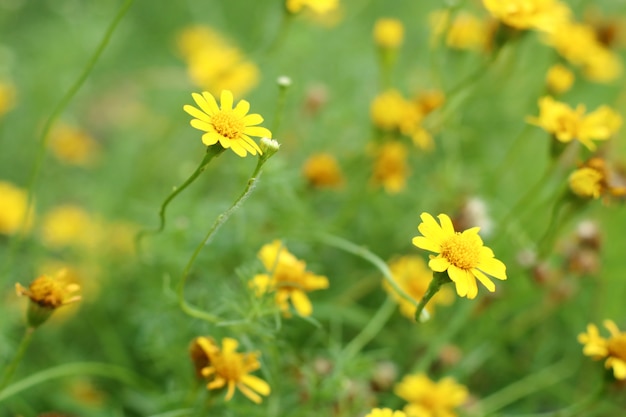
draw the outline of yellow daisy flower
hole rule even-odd
[[[582,333],[578,335],[578,341],[584,345],[583,350],[583,354],[591,357],[595,360],[606,358],[605,365],[607,369],[612,368],[616,379],[626,380],[626,332],[621,332],[615,323],[611,320],[605,320],[603,323],[605,328],[610,331],[610,336],[607,340],[600,335],[597,326],[590,324],[587,327],[587,333]]]
[[[506,280],[506,266],[500,261],[495,259],[493,251],[484,245],[482,240],[478,234],[480,227],[474,227],[461,232],[455,232],[451,219],[443,213],[438,216],[440,224],[429,213],[421,213],[422,223],[417,227],[423,236],[414,237],[412,243],[419,248],[433,252],[438,254],[430,256],[429,267],[436,272],[442,272],[446,271],[450,279],[455,283],[457,295],[471,299],[476,297],[478,291],[476,278],[491,292],[495,292],[495,284],[490,280],[489,276],[502,280]]]
[[[251,401],[258,404],[262,402],[260,394],[266,396],[270,394],[271,390],[267,382],[249,373],[260,368],[260,363],[258,359],[259,353],[237,353],[238,344],[237,340],[227,337],[223,339],[221,349],[212,338],[204,337],[198,337],[192,343],[191,356],[195,366],[203,366],[200,371],[202,376],[209,379],[207,387],[210,391],[227,387],[226,401],[231,400],[237,387]]]
[[[219,107],[213,95],[208,92],[199,93],[193,93],[192,97],[200,109],[190,105],[184,105],[184,111],[194,117],[190,123],[194,128],[206,132],[202,137],[203,142],[207,147],[218,143],[225,149],[231,148],[238,156],[245,157],[248,152],[254,155],[263,153],[259,147],[250,136],[271,138],[271,132],[266,128],[258,126],[264,120],[260,114],[248,114],[251,105],[245,100],[240,100],[233,109],[233,93],[228,90],[222,90]]]
[[[469,395],[468,391],[466,387],[457,383],[453,378],[447,377],[437,382],[432,381],[423,373],[405,376],[394,388],[394,393],[408,402],[404,409],[408,416],[415,416],[424,417],[429,416],[436,417],[454,417],[457,415],[454,411],[455,408],[463,404],[467,399]]]
[[[391,409],[387,408],[379,409],[381,408],[374,408],[365,417],[406,417],[406,414],[402,411],[395,411]]]

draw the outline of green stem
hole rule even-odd
[[[369,262],[377,268],[382,274],[384,278],[393,289],[397,293],[406,300],[415,306],[418,307],[418,302],[401,288],[396,282],[387,264],[379,257],[364,247],[355,244],[345,239],[328,234],[320,234],[316,237],[324,243],[336,248],[340,249],[357,256]],[[430,317],[425,310],[421,317],[422,322],[426,320]]]
[[[256,185],[262,167],[268,158],[264,155],[259,157],[255,170],[249,179],[245,188],[241,194],[227,210],[219,215],[212,226],[195,249],[187,263],[183,271],[178,288],[178,297],[179,305],[183,312],[190,316],[216,324],[221,320],[218,316],[208,313],[193,306],[188,303],[185,298],[184,289],[191,269],[198,255],[217,231],[243,203],[253,191]]]
[[[277,101],[274,121],[272,129],[273,136],[275,137],[278,133],[282,120],[286,99],[286,93],[289,87],[290,80],[283,81],[279,79],[278,81],[279,85],[279,95]]]
[[[27,349],[32,339],[35,329],[34,327],[28,327],[25,332],[23,336],[19,346],[16,354],[5,370],[2,379],[0,383],[0,399],[4,389],[10,381],[13,376]]]
[[[350,341],[344,349],[342,355],[345,361],[350,360],[359,352],[379,333],[390,318],[396,308],[396,304],[392,297],[389,296],[381,306],[373,317],[358,335],[354,339]]]
[[[417,306],[415,316],[416,321],[418,321],[422,315],[426,305],[430,300],[440,289],[442,285],[452,282],[448,276],[447,272],[434,272],[433,277],[424,295]]]
[[[542,390],[567,378],[574,373],[575,369],[569,359],[564,360],[545,368],[533,374],[527,376],[513,383],[493,394],[483,399],[477,407],[484,416],[491,414],[520,399]]]
[[[32,169],[27,187],[28,195],[25,213],[30,213],[34,198],[35,190],[46,152],[47,145],[50,133],[55,122],[82,86],[90,74],[109,42],[116,28],[135,0],[126,0],[119,10],[107,29],[95,52],[92,55],[82,73],[58,103],[45,123],[40,136],[38,146],[35,162]],[[8,253],[4,268],[0,271],[3,275],[5,271],[10,269],[12,260],[18,248],[24,237],[25,226],[29,216],[24,216],[21,227],[12,241]]]
[[[55,379],[76,375],[83,376],[90,375],[103,377],[117,380],[126,384],[136,386],[149,386],[153,385],[147,380],[143,380],[138,376],[124,368],[105,363],[94,363],[87,362],[83,363],[74,363],[62,365],[39,372],[21,380],[9,386],[0,393],[0,402],[19,393],[42,383]]]
[[[164,229],[166,222],[166,210],[170,202],[196,180],[207,168],[210,162],[216,157],[223,153],[225,149],[220,145],[214,145],[207,148],[206,153],[199,165],[186,181],[178,187],[175,187],[168,197],[162,203],[159,210],[159,226],[154,229],[148,229],[140,231],[135,238],[135,243],[137,250],[139,250],[142,239],[149,234],[158,234]]]

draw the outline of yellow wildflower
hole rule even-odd
[[[604,160],[598,157],[592,157],[579,168],[570,174],[568,181],[570,189],[576,196],[585,199],[591,198],[596,199],[602,195],[609,194],[615,196],[622,196],[626,195],[626,187],[613,185],[610,177],[610,173]]]
[[[451,219],[443,213],[438,216],[440,224],[429,213],[421,213],[422,223],[417,227],[423,236],[414,237],[412,242],[416,247],[438,254],[430,256],[429,267],[436,272],[442,272],[447,271],[449,277],[455,284],[457,294],[462,297],[475,298],[478,292],[476,278],[491,292],[495,292],[495,284],[490,280],[489,276],[502,280],[506,280],[506,266],[500,261],[495,259],[493,251],[484,245],[482,240],[478,234],[480,227],[474,227],[461,232],[455,232]]]
[[[600,336],[598,329],[594,324],[587,325],[587,333],[582,333],[578,335],[578,341],[584,345],[583,350],[584,355],[589,356],[596,360],[607,358],[604,365],[608,369],[612,368],[615,378],[621,380],[626,380],[626,332],[621,332],[615,323],[611,320],[605,320],[603,323],[605,328],[609,331],[610,337],[606,339]]]
[[[562,23],[569,21],[571,13],[571,11],[566,4],[557,0],[483,0],[483,4],[493,17],[501,21],[507,25],[517,29],[534,29],[546,32],[551,32]]]
[[[0,234],[11,235],[15,234],[23,224],[27,230],[31,227],[34,215],[34,211],[32,207],[27,217],[27,210],[28,196],[26,192],[9,182],[4,181],[0,181]]]
[[[468,50],[485,50],[488,46],[490,35],[489,27],[484,21],[469,13],[465,12],[461,12],[455,16],[448,29],[446,39],[446,45],[453,49]]]
[[[308,9],[316,14],[325,14],[333,11],[337,9],[339,5],[339,0],[286,0],[285,4],[287,9],[291,13],[298,13],[304,8]]]
[[[404,36],[404,26],[400,20],[391,18],[379,18],[375,23],[373,34],[376,45],[382,48],[391,49],[396,49],[402,44]]]
[[[73,205],[63,205],[55,208],[47,213],[43,218],[42,231],[42,239],[45,245],[54,248],[61,248],[70,246],[94,249],[98,244],[101,238],[102,231],[100,226],[93,216],[80,207]]]
[[[249,151],[252,155],[262,154],[261,148],[249,137],[254,136],[271,138],[271,132],[267,129],[257,125],[263,122],[263,118],[258,114],[248,114],[250,103],[241,99],[233,109],[233,93],[228,90],[222,90],[219,108],[213,95],[206,91],[201,94],[193,93],[192,97],[200,109],[190,105],[184,105],[184,110],[193,117],[190,124],[196,129],[206,132],[202,137],[203,142],[207,147],[219,143],[225,149],[231,148],[238,156],[245,157]]]
[[[374,170],[372,178],[373,183],[382,185],[387,193],[393,194],[401,192],[405,188],[408,175],[409,175],[409,169],[407,161],[408,155],[408,151],[405,145],[400,142],[394,141],[383,143],[377,150],[376,159],[374,165]]]
[[[622,71],[622,65],[619,57],[598,40],[593,28],[588,25],[574,22],[567,22],[559,26],[545,37],[545,42],[552,47],[562,56],[574,65],[582,67],[584,74],[593,81],[604,82],[608,82],[618,78]]]
[[[16,92],[15,87],[11,84],[4,82],[0,81],[0,117],[2,116],[14,107],[16,99]]]
[[[563,103],[556,101],[547,95],[539,100],[539,117],[527,117],[527,122],[538,126],[550,133],[560,142],[567,143],[575,139],[592,151],[596,149],[596,144],[591,140],[607,140],[617,132],[622,125],[622,117],[608,106],[602,106],[585,116],[585,106],[580,104],[574,109]]]
[[[259,79],[259,69],[254,63],[250,61],[227,39],[209,27],[205,26],[193,26],[180,31],[177,40],[178,49],[188,65],[188,74],[194,84],[209,92],[216,94],[225,89],[232,91],[235,96],[244,94],[256,85]]]
[[[269,244],[264,245],[259,252],[258,256],[269,274],[256,274],[250,282],[250,286],[256,290],[258,296],[268,292],[276,292],[275,300],[285,316],[289,316],[289,300],[300,316],[311,316],[313,309],[312,305],[306,293],[311,291],[328,288],[329,284],[328,279],[324,276],[316,275],[306,270],[306,263],[299,260],[284,247],[281,241],[277,240]]]
[[[443,105],[445,102],[445,95],[441,90],[433,89],[420,92],[414,100],[421,114],[427,115]]]
[[[560,64],[556,64],[550,67],[546,75],[546,83],[550,91],[555,94],[561,94],[567,92],[572,86],[574,82],[575,78],[574,74],[566,67]]]
[[[192,343],[191,354],[195,367],[200,367],[200,374],[209,380],[207,387],[210,391],[227,387],[226,401],[232,399],[236,388],[252,401],[258,404],[262,402],[260,394],[266,396],[270,394],[271,390],[267,382],[249,373],[260,369],[259,352],[247,353],[237,353],[238,343],[236,339],[226,337],[222,339],[221,349],[212,338],[204,337],[198,337]]]
[[[396,284],[417,302],[421,300],[426,292],[432,278],[432,271],[427,268],[426,264],[421,257],[408,255],[400,257],[393,260],[388,264]],[[396,292],[393,288],[387,281],[383,281],[383,287],[399,304],[400,311],[405,316],[411,319],[415,318],[416,312],[416,306]],[[449,288],[444,287],[432,297],[432,305],[437,304],[448,305],[453,301],[452,294]]]
[[[381,129],[390,131],[391,130],[398,129],[402,122],[403,115],[407,106],[407,102],[397,90],[392,89],[386,91],[375,97],[370,106],[370,115],[375,126]]]
[[[87,132],[72,126],[64,124],[60,124],[52,131],[49,143],[52,152],[56,158],[65,163],[82,166],[87,166],[93,163],[100,149],[99,145]]]
[[[408,402],[404,409],[407,416],[426,417],[456,417],[455,408],[463,404],[467,399],[469,394],[466,387],[457,383],[453,378],[449,377],[444,378],[438,382],[431,381],[423,372],[419,374],[409,375],[404,377],[400,383],[396,384],[394,391],[396,395],[402,398]]]
[[[30,284],[28,288],[24,287],[17,282],[15,286],[17,294],[28,296],[31,300],[28,311],[28,322],[31,327],[37,327],[47,320],[56,308],[79,301],[82,298],[76,294],[81,288],[76,284],[66,282],[66,270],[62,269],[53,276],[46,275],[42,275],[37,278]]]
[[[382,409],[378,408],[374,408],[364,417],[406,417],[405,413],[401,411],[395,411],[388,408],[384,408]]]
[[[308,183],[315,187],[321,188],[324,187],[336,187],[342,184],[344,180],[342,172],[335,157],[333,155],[326,153],[319,153],[308,158],[303,167],[302,172]]]

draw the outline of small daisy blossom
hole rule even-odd
[[[484,245],[482,240],[478,234],[480,227],[474,227],[461,232],[455,232],[451,219],[443,213],[438,216],[440,224],[429,213],[421,213],[422,222],[417,229],[423,234],[413,238],[412,242],[416,247],[438,254],[430,256],[429,267],[436,272],[442,272],[447,271],[449,278],[455,283],[456,291],[459,296],[472,299],[476,297],[478,291],[476,278],[491,292],[495,292],[495,284],[490,280],[489,276],[502,280],[506,280],[506,266],[500,261],[495,259],[493,251]]]
[[[252,401],[258,404],[263,401],[259,394],[266,396],[270,394],[271,390],[267,382],[249,373],[260,368],[260,363],[258,359],[259,353],[237,353],[238,341],[232,338],[223,338],[221,349],[211,337],[198,337],[192,342],[191,355],[196,369],[201,375],[209,380],[207,387],[210,391],[227,387],[226,402],[233,397],[236,387]]]
[[[610,337],[606,339],[600,335],[597,327],[594,323],[587,326],[587,333],[582,333],[578,335],[578,341],[584,345],[583,350],[583,354],[591,357],[595,360],[606,358],[605,365],[607,369],[612,368],[615,378],[621,380],[626,380],[626,332],[621,332],[615,323],[611,320],[605,320],[603,323],[605,328],[609,331]]]
[[[374,408],[365,417],[406,417],[406,414],[402,411],[395,411],[391,409],[387,408]]]
[[[183,110],[195,118],[189,123],[195,128],[205,132],[202,137],[203,142],[207,147],[218,143],[225,149],[231,148],[238,156],[244,157],[249,153],[253,155],[262,154],[262,150],[250,136],[272,138],[272,133],[266,128],[258,126],[264,119],[258,114],[248,114],[251,105],[245,100],[240,100],[233,109],[233,93],[228,90],[222,90],[219,107],[213,95],[208,92],[199,93],[193,93],[192,96],[199,108],[189,105],[183,106]]]
[[[394,390],[395,394],[408,402],[404,409],[407,416],[428,417],[456,417],[455,408],[463,404],[470,395],[466,387],[457,383],[452,377],[446,377],[436,382],[432,380],[423,373],[406,375],[395,387]]]

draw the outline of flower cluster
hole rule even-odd
[[[572,193],[578,197],[585,199],[597,199],[604,195],[609,196],[626,196],[626,186],[614,184],[610,171],[606,164],[605,160],[599,157],[591,158],[570,174],[568,181],[569,187]]]
[[[259,69],[254,63],[245,57],[241,51],[219,33],[207,26],[194,26],[182,30],[178,36],[177,43],[179,52],[187,63],[188,74],[194,84],[206,91],[216,94],[225,89],[229,89],[237,96],[243,95],[257,85],[259,78]]]
[[[277,240],[269,244],[264,245],[259,252],[258,256],[268,273],[255,275],[249,284],[259,296],[271,292],[275,292],[275,301],[285,316],[289,316],[289,300],[297,313],[302,316],[311,316],[313,309],[311,302],[306,294],[308,292],[328,288],[329,282],[325,276],[317,275],[306,270],[306,263],[298,259],[286,249],[281,241]]]
[[[594,324],[587,325],[587,332],[578,335],[578,341],[584,345],[583,352],[586,356],[590,356],[595,360],[600,360],[606,358],[605,367],[608,369],[612,368],[616,379],[626,380],[626,332],[621,332],[615,323],[611,320],[605,320],[603,323],[605,328],[609,331],[611,337],[607,338],[600,336],[597,326]]]
[[[236,351],[239,344],[237,340],[227,337],[222,339],[221,347],[210,337],[198,337],[192,341],[190,348],[190,355],[196,369],[196,373],[208,380],[207,389],[216,390],[226,387],[226,401],[231,400],[236,388],[249,399],[258,404],[262,402],[261,395],[266,396],[271,393],[270,385],[259,377],[249,374],[254,371],[260,369],[259,353],[240,353]]]

